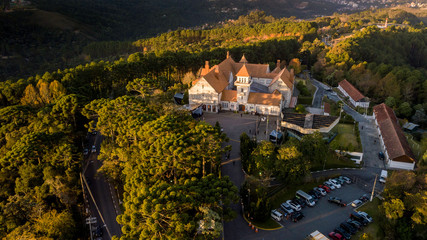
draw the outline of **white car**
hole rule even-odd
[[[325,180],[324,185],[328,186],[331,190],[335,190],[336,188],[333,184],[328,181],[326,181]]]
[[[355,207],[355,208],[363,204],[363,202],[359,200],[354,200],[351,204],[351,206]]]
[[[351,184],[351,179],[345,176],[340,176],[339,178],[343,180],[344,180],[344,182],[348,183],[346,184]]]
[[[316,187],[315,186],[314,190],[320,192],[322,196],[325,196],[327,193],[324,189]]]
[[[276,210],[272,210],[271,212],[271,216],[274,220],[279,221],[281,221],[283,218],[283,216],[280,212]]]
[[[282,203],[281,205],[281,209],[285,212],[289,214],[295,213],[294,212],[294,210],[290,207],[288,203],[284,202],[286,203]]]
[[[329,182],[337,188],[341,188],[341,184],[339,183],[337,183],[339,182],[333,179],[329,179]]]
[[[366,212],[358,211],[357,213],[360,215],[369,222],[373,222],[372,216],[371,218]]]
[[[301,211],[301,206],[298,204],[293,203],[291,200],[287,200],[286,203],[289,204],[290,207],[295,211]]]
[[[96,147],[97,146],[93,145],[91,151],[92,153],[96,153]]]

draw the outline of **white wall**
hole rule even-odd
[[[207,105],[216,106],[216,112],[217,110],[220,102],[219,100],[222,94],[218,94],[203,77],[198,82],[189,89],[189,104],[203,104]]]
[[[399,169],[410,170],[414,170],[415,164],[416,163],[410,163],[394,161],[390,160],[392,161],[389,161],[388,167],[391,168]]]

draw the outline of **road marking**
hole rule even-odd
[[[241,159],[239,158],[234,158],[236,159],[231,159],[225,162],[222,162],[221,165],[225,165],[233,162],[238,161]]]

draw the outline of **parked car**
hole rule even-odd
[[[330,232],[329,235],[329,237],[333,240],[345,240],[341,234],[334,232]]]
[[[360,200],[358,199],[356,200],[354,200],[351,204],[351,206],[356,208],[357,207],[358,207],[364,203]]]
[[[297,222],[303,218],[305,216],[301,213],[303,212],[295,212],[295,213],[291,215],[291,219],[293,222]]]
[[[337,181],[334,179],[329,179],[329,182],[337,188],[341,188],[341,184]]]
[[[373,222],[372,216],[371,218],[366,212],[358,211],[357,213],[360,215],[366,220],[370,223]]]
[[[350,178],[349,178],[345,176],[340,176],[339,178],[343,179],[347,184],[351,184],[352,183]]]
[[[368,194],[364,194],[358,199],[361,200],[363,202],[367,202],[369,199],[370,198]]]
[[[324,185],[319,185],[319,189],[320,188],[327,192],[327,193],[331,192],[331,190],[328,186]]]
[[[349,218],[348,220],[347,218],[347,223],[351,224],[352,226],[358,229],[361,229],[363,226],[360,222],[353,220]]]
[[[97,146],[93,145],[91,151],[92,153],[96,153],[97,149],[96,151],[96,147]]]
[[[326,181],[325,180],[324,185],[330,188],[330,190],[335,190],[336,188],[333,184],[328,181]]]
[[[347,231],[340,227],[337,227],[334,231],[339,233],[340,234],[346,239],[351,239],[351,234],[347,232]]]
[[[318,201],[322,195],[320,192],[313,190],[312,190],[307,193],[315,197],[315,201]]]
[[[351,214],[350,212],[350,218],[359,222],[365,226],[369,223],[363,216],[356,212],[352,212]]]
[[[97,135],[97,131],[92,131],[92,135]]]
[[[321,195],[324,196],[328,193],[325,191],[325,189],[318,187],[314,187],[313,190],[316,191],[320,192]]]
[[[353,235],[354,234],[357,232],[357,229],[353,227],[353,226],[346,222],[344,222],[340,224],[340,228],[341,227],[348,232]]]
[[[343,186],[345,182],[344,180],[338,177],[339,178],[337,178],[332,179],[336,181],[342,186]]]
[[[297,196],[291,200],[293,201],[293,202],[297,204],[299,204],[303,209],[306,205],[306,203],[303,199],[299,198]]]
[[[342,199],[335,197],[329,197],[328,201],[332,203],[334,203],[340,206],[345,207],[346,205],[342,200]]]
[[[89,153],[89,151],[86,147],[83,151],[84,156],[87,156]]]
[[[385,158],[385,156],[383,152],[379,152],[378,155],[378,156],[380,160],[384,160]]]
[[[287,213],[289,214],[293,214],[294,212],[294,211],[286,202],[281,204],[281,209]]]
[[[286,203],[288,203],[291,208],[295,211],[301,211],[301,207],[300,205],[295,203],[290,200],[287,200]]]
[[[313,201],[317,203],[319,200],[319,199],[314,192],[315,191],[309,191],[312,192],[308,194],[313,198],[311,199],[315,200]]]
[[[283,219],[283,215],[279,212],[276,210],[272,210],[271,212],[271,216],[274,220],[279,221],[281,221]]]
[[[94,232],[94,237],[102,237],[103,233],[102,228],[101,226],[97,226],[97,227]]]

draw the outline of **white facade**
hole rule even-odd
[[[189,89],[189,99],[190,105],[195,105],[202,104],[206,105],[203,108],[204,111],[213,112],[217,112],[219,111],[218,107],[220,102],[221,97],[221,93],[219,94],[215,91],[213,87],[203,78],[201,78],[193,87]]]
[[[370,103],[371,102],[359,101],[354,101],[354,100],[339,84],[338,89],[347,97],[348,97],[353,106],[357,107],[368,108]]]

